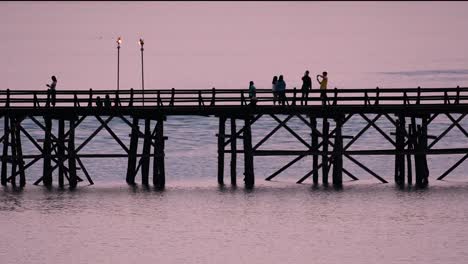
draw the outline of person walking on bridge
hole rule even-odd
[[[317,77],[316,78],[320,85],[320,89],[321,93],[320,96],[322,100],[322,105],[325,105],[326,98],[326,92],[325,92],[327,88],[328,81],[327,72],[325,71],[321,74],[323,75],[317,75]],[[321,80],[319,79],[320,77],[321,79]]]
[[[311,79],[309,76],[309,72],[307,69],[303,77],[302,78],[302,85],[301,90],[302,94],[301,99],[301,105],[307,105],[309,91],[312,89],[312,84]]]
[[[276,76],[274,76],[272,82],[272,88],[273,100],[273,104],[276,105],[276,103],[278,100],[278,95],[277,91],[276,86],[278,79],[278,77]]]
[[[51,79],[52,79],[52,83],[50,84],[46,84],[47,87],[49,87],[48,94],[47,106],[51,100],[52,106],[55,106],[56,96],[56,87],[57,81],[56,76],[52,76]]]

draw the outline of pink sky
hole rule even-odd
[[[269,88],[272,75],[284,74],[289,89],[300,84],[300,77],[307,68],[313,76],[325,70],[329,71],[331,87],[359,87],[447,86],[468,84],[467,74],[452,76],[419,76],[408,78],[397,75],[378,74],[384,72],[439,70],[466,70],[468,63],[466,52],[468,45],[468,2],[38,2],[0,2],[0,31],[2,38],[0,45],[0,75],[4,89],[44,89],[52,74],[58,75],[58,89],[114,89],[116,85],[117,37],[122,35],[120,88],[140,88],[141,79],[140,54],[137,42],[141,36],[145,41],[145,87],[154,89],[167,88],[246,88],[250,79],[256,82],[258,88]]]

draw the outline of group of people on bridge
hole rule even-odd
[[[286,83],[282,74],[278,76],[274,76],[272,82],[273,103],[275,106],[278,101],[278,105],[283,105],[283,106],[287,104],[286,93]],[[301,96],[301,105],[307,105],[309,93],[312,89],[312,81],[309,75],[309,71],[307,69],[302,77]],[[320,74],[315,77],[320,86],[320,90],[322,91],[321,96],[322,100],[326,98],[326,93],[324,92],[327,88],[328,82],[328,75],[325,70],[320,76]],[[252,105],[256,105],[257,100],[256,93],[256,88],[253,81],[250,81],[249,90],[249,96]]]

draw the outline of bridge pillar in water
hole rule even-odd
[[[165,145],[164,128],[164,117],[162,117],[157,120],[156,128],[155,143],[154,149],[153,168],[153,183],[156,188],[160,189],[164,188],[165,184],[165,169],[164,158],[165,154],[164,149]]]
[[[75,121],[76,120],[72,119],[69,122],[69,129],[68,150],[68,161],[69,169],[68,167],[69,173],[69,185],[70,189],[72,189],[76,188],[78,180],[77,175],[76,159],[75,138]]]
[[[230,169],[231,185],[236,185],[236,177],[237,157],[237,140],[236,132],[237,134],[236,125],[236,119],[232,116],[230,120],[231,124],[231,136],[230,141],[231,139],[231,160]]]
[[[416,186],[424,188],[428,185],[428,180],[429,172],[427,162],[426,152],[428,147],[427,144],[427,119],[422,117],[422,125],[417,125],[416,138],[417,142],[416,143],[416,150],[419,154],[415,154],[415,160],[416,182]]]
[[[220,116],[219,119],[219,123],[218,138],[217,142],[218,148],[218,184],[223,185],[224,185],[224,149],[225,143],[224,145],[225,139],[225,129],[226,117],[224,116]]]
[[[7,183],[7,179],[8,159],[8,149],[10,144],[9,137],[10,136],[9,119],[10,119],[8,115],[4,115],[4,125],[3,146],[2,158],[1,179],[1,185],[5,186]]]
[[[43,145],[43,173],[42,180],[44,185],[47,186],[51,186],[52,184],[52,168],[51,163],[52,141],[52,121],[50,117],[48,116],[44,116],[45,128],[45,135]]]
[[[250,126],[251,119],[250,114],[247,118],[246,116],[244,120],[245,121],[244,128],[243,136],[244,150],[244,168],[245,172],[244,173],[245,177],[244,179],[245,185],[248,189],[249,188],[253,187],[254,183],[254,172],[253,151],[252,147],[251,128],[251,124]]]
[[[342,179],[343,157],[343,141],[342,132],[343,116],[340,115],[335,118],[336,126],[335,138],[335,142],[333,150],[333,183],[334,187],[341,188],[342,186]]]
[[[405,141],[405,118],[403,115],[399,115],[397,120],[396,123],[396,149],[397,153],[395,156],[395,183],[400,186],[404,186],[405,182],[405,156],[402,152],[404,151]]]
[[[324,185],[328,185],[328,174],[329,170],[328,161],[328,151],[329,131],[329,123],[326,117],[324,117],[323,120],[323,125],[322,130],[323,128],[322,136],[323,144],[322,165],[322,182]]]
[[[311,150],[315,152],[319,150],[318,145],[317,121],[316,117],[311,115],[309,116],[311,127]],[[318,184],[319,174],[319,167],[318,162],[319,158],[318,154],[313,154],[312,157],[312,165],[313,175],[312,173],[313,179],[313,184],[316,185]]]
[[[145,118],[144,123],[145,123],[144,128],[144,137],[142,154],[141,161],[141,170],[142,184],[144,185],[148,185],[149,183],[149,177],[150,159],[150,155],[152,139],[151,132],[151,121],[149,118]]]
[[[139,119],[135,117],[133,117],[132,123],[132,127],[130,137],[130,146],[128,156],[128,161],[126,178],[126,182],[129,184],[135,184],[137,153],[138,144],[139,130],[139,124],[138,126]]]

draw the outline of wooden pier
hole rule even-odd
[[[386,155],[394,158],[394,180],[397,185],[414,184],[419,187],[426,187],[430,179],[426,155],[465,154],[436,179],[443,179],[468,158],[468,148],[435,148],[436,143],[443,139],[449,131],[456,127],[468,138],[468,133],[460,122],[468,113],[468,88],[427,88],[383,89],[378,87],[374,89],[329,89],[323,97],[318,90],[311,91],[306,102],[301,102],[300,90],[287,90],[287,106],[274,105],[271,89],[257,89],[257,104],[251,104],[247,90],[219,89],[193,90],[185,89],[150,90],[95,90],[57,91],[53,97],[50,91],[20,90],[0,90],[0,116],[4,120],[3,131],[0,141],[3,145],[1,160],[1,185],[25,186],[27,169],[42,159],[42,176],[35,180],[34,184],[52,185],[56,175],[58,186],[74,188],[83,180],[93,184],[92,178],[80,158],[127,158],[126,182],[135,185],[137,175],[141,174],[141,184],[150,185],[150,168],[152,163],[152,184],[157,188],[164,188],[166,179],[165,162],[165,141],[170,139],[164,135],[164,123],[168,115],[183,115],[215,116],[219,119],[218,140],[218,184],[224,185],[225,154],[230,154],[230,184],[237,185],[237,154],[243,155],[244,165],[243,182],[248,189],[255,185],[254,159],[258,156],[294,156],[292,160],[265,179],[271,180],[300,160],[311,156],[310,171],[296,182],[302,183],[311,177],[311,183],[328,185],[330,175],[333,186],[340,188],[343,183],[343,174],[353,180],[359,179],[342,165],[345,158],[383,183],[387,183],[386,179],[357,160],[354,156],[365,155]],[[82,153],[82,149],[104,128],[126,154],[109,154]],[[281,128],[285,129],[304,146],[303,150],[277,150],[259,149]],[[351,145],[372,127],[379,132],[393,148],[386,149],[351,150]],[[270,117],[279,124],[254,145],[252,139],[252,125],[263,117]],[[75,144],[75,133],[86,118],[94,118],[101,125],[79,145]],[[354,116],[361,118],[368,124],[355,135],[343,135],[342,127]],[[116,117],[128,125],[130,140],[128,145],[117,136],[109,124]],[[430,135],[431,122],[438,116],[446,116],[452,123],[439,135]],[[303,125],[310,130],[310,139],[301,137],[287,124],[294,117],[300,119]],[[27,118],[43,131],[44,138],[36,139],[21,123]],[[34,145],[40,154],[24,155],[22,137]],[[380,127],[377,122],[380,118],[391,122],[394,130],[389,132]],[[142,149],[138,151],[139,141],[143,143]],[[142,129],[139,125],[140,119],[144,124]],[[51,127],[53,123],[59,124],[56,128]],[[345,145],[343,139],[350,139]],[[226,132],[226,122],[230,129]]]

